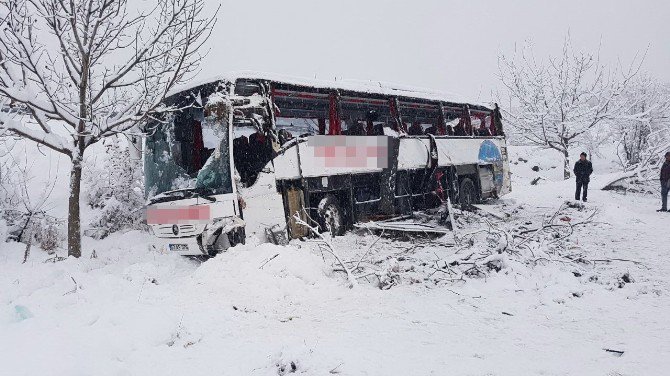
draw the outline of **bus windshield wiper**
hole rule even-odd
[[[215,202],[218,200],[217,199],[213,197],[208,195],[209,191],[208,189],[204,188],[198,188],[192,191],[192,197],[195,197],[202,198],[211,202]]]
[[[154,204],[173,201],[192,198],[202,198],[208,201],[213,202],[218,201],[213,197],[208,195],[209,190],[204,188],[186,188],[188,189],[183,189],[165,192],[162,193],[153,198],[149,199],[149,204]]]

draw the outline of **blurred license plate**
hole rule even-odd
[[[189,249],[188,245],[186,244],[169,244],[169,250],[172,251],[188,251]]]

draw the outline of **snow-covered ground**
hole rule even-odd
[[[330,257],[315,251],[310,243],[294,241],[287,248],[268,244],[239,246],[204,263],[147,251],[147,235],[137,232],[117,234],[101,241],[85,240],[84,257],[49,263],[46,254],[35,249],[28,263],[22,265],[23,247],[15,243],[0,244],[0,375],[272,375],[293,373],[312,375],[666,375],[670,366],[670,237],[667,232],[670,214],[655,212],[659,204],[655,197],[599,191],[612,169],[608,161],[595,161],[596,172],[585,211],[598,210],[592,225],[576,227],[567,245],[594,260],[611,260],[582,265],[577,274],[573,263],[539,261],[535,267],[513,263],[485,277],[449,282],[427,272],[432,262],[453,256],[457,247],[440,246],[439,240],[419,249],[415,246],[421,239],[378,242],[373,255],[393,264],[399,283],[383,291],[372,280],[347,289],[342,273],[334,272]],[[573,181],[560,181],[561,166],[548,151],[532,152],[524,148],[511,148],[511,159],[529,159],[512,165],[514,191],[500,202],[516,211],[510,220],[526,219],[531,225],[550,215],[575,193]],[[376,237],[350,234],[335,240],[335,245],[345,258],[355,260]],[[532,186],[529,182],[540,173],[547,178]],[[632,281],[623,284],[622,278],[627,272]]]

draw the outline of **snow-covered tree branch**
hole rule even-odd
[[[619,150],[620,161],[624,170],[629,171],[646,167],[650,164],[655,164],[663,160],[663,155],[670,147],[670,87],[662,84],[648,76],[644,75],[633,81],[623,94],[622,99],[628,107],[623,117],[614,123],[614,132],[619,140]]]
[[[566,37],[560,57],[551,57],[546,61],[537,61],[529,47],[524,47],[519,55],[499,57],[500,78],[514,104],[507,112],[507,117],[519,137],[528,143],[553,149],[561,153],[564,158],[564,179],[570,178],[569,151],[574,144],[587,138],[597,140],[603,126],[629,115],[626,111],[630,108],[619,99],[633,78],[637,75],[641,61],[635,60],[628,69],[611,69],[600,63],[598,55],[576,51]]]
[[[127,0],[13,0],[0,3],[0,22],[2,26],[0,42],[0,95],[24,106],[36,123],[30,124],[0,112],[0,127],[22,137],[29,139],[68,156],[72,162],[68,227],[68,249],[70,255],[77,257],[81,254],[80,237],[79,202],[83,155],[87,147],[110,135],[125,131],[148,118],[152,113],[170,111],[160,104],[170,90],[193,75],[202,57],[199,51],[211,32],[216,17],[203,14],[202,0],[157,0],[155,8],[143,12],[130,7]]]

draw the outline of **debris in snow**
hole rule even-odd
[[[78,292],[76,291],[81,288],[73,277],[70,277],[72,280],[74,284],[74,285],[73,289],[63,294],[63,296],[74,293]]]
[[[493,205],[473,204],[471,206],[488,214],[496,218],[497,219],[504,219],[510,216],[510,214],[500,211],[499,208]]]
[[[565,204],[567,207],[571,208],[580,209],[578,210],[584,209],[584,204],[578,201],[566,201]]]
[[[45,263],[51,262],[54,263],[66,260],[68,258],[64,257],[63,257],[55,255],[52,257],[48,258],[44,260],[44,264]]]
[[[261,269],[268,263],[274,259],[279,256],[279,253],[277,253],[271,257],[267,259],[260,265],[259,269]]]
[[[15,314],[18,321],[22,321],[33,317],[33,315],[31,311],[26,307],[21,305],[16,305],[14,308]]]
[[[536,185],[542,180],[547,180],[543,177],[539,176],[535,178],[529,183],[532,185]]]
[[[619,288],[623,288],[626,284],[631,283],[635,282],[634,281],[630,275],[629,272],[625,272],[620,278],[619,276],[618,282],[617,284]]]
[[[331,374],[338,374],[341,372],[337,369],[345,363],[341,363],[339,364],[328,372]]]
[[[614,355],[614,356],[621,357],[624,353],[624,351],[617,350],[606,348],[603,349],[603,350]]]
[[[291,361],[287,363],[281,361],[277,363],[276,364],[277,370],[277,374],[281,376],[291,373],[295,373],[298,369],[297,363],[295,361]]]
[[[457,211],[456,220],[459,232],[446,239],[435,239],[420,237],[407,248],[403,241],[412,242],[413,237],[409,235],[403,240],[388,236],[376,239],[380,244],[379,248],[386,251],[371,252],[369,247],[360,260],[365,262],[344,261],[345,265],[364,265],[365,269],[353,270],[352,274],[357,280],[362,272],[367,276],[376,276],[379,288],[385,289],[402,283],[431,282],[431,284],[460,283],[473,278],[486,278],[492,273],[511,274],[526,274],[528,269],[548,265],[563,265],[571,267],[564,272],[580,277],[586,272],[586,268],[595,264],[578,244],[582,229],[602,225],[592,221],[598,213],[598,209],[576,210],[564,202],[560,207],[540,218],[530,218],[527,210],[517,205],[503,205],[495,209],[501,212],[498,216],[489,216],[489,212],[471,212]],[[424,252],[428,249],[455,249],[447,253]],[[388,249],[405,248],[389,256]],[[564,298],[572,293],[566,291]]]
[[[231,307],[236,311],[238,311],[246,313],[254,313],[258,312],[256,310],[252,310],[245,308],[240,308],[234,305]]]

